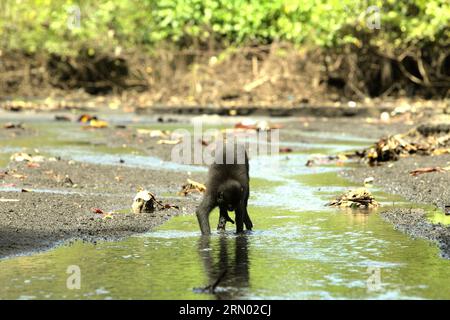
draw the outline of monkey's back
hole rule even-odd
[[[231,179],[238,181],[243,187],[247,188],[249,183],[249,166],[248,157],[245,149],[245,145],[237,143],[224,143],[222,148],[218,148],[216,151],[215,159],[214,163],[209,166],[207,187],[211,189],[215,189],[219,186],[217,182],[222,182]],[[228,156],[228,162],[227,159],[227,154]]]

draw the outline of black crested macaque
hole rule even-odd
[[[220,210],[220,216],[218,226],[218,230],[225,230],[226,221],[235,223],[228,215],[228,211],[235,211],[236,229],[237,233],[243,232],[244,224],[247,230],[251,230],[253,226],[247,211],[247,206],[249,195],[249,166],[247,154],[245,150],[245,146],[238,143],[229,143],[223,143],[223,147],[217,148],[214,162],[209,166],[208,179],[206,185],[206,192],[196,212],[197,217],[202,234],[206,235],[210,234],[209,214],[214,208],[218,206]]]

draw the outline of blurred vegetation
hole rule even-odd
[[[0,45],[2,50],[21,50],[29,53],[40,52],[55,53],[61,55],[77,55],[81,47],[93,50],[110,50],[117,47],[146,49],[151,50],[163,42],[173,43],[182,48],[194,45],[198,47],[214,45],[221,48],[233,45],[262,44],[281,41],[331,48],[347,44],[361,45],[361,34],[370,35],[370,44],[383,50],[403,50],[411,46],[419,46],[430,43],[449,44],[450,6],[448,0],[366,1],[342,0],[208,0],[85,0],[81,1],[63,0],[3,0],[0,5]],[[371,15],[366,9],[373,4],[380,8],[381,28],[370,30],[366,24]]]
[[[306,91],[322,95],[317,86],[324,84],[337,90],[335,100],[342,96],[353,99],[392,95],[434,97],[449,97],[450,90],[450,2],[446,0],[301,0],[22,0],[1,0],[0,8],[0,92],[33,94],[30,89],[50,86],[65,89],[83,88],[90,93],[104,93],[116,89],[152,90],[157,101],[166,96],[182,95],[177,103],[192,101],[196,103],[222,103],[220,96],[245,98],[247,102],[264,100],[261,95],[270,95],[270,103],[275,103],[288,91],[291,96],[306,96]],[[214,81],[225,83],[230,94],[218,92]],[[270,76],[257,80],[262,63]],[[315,84],[300,94],[297,83]],[[195,87],[180,86],[179,83],[193,83]],[[229,81],[235,78],[238,71],[241,82]]]

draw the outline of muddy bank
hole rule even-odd
[[[392,223],[396,229],[401,231],[409,235],[414,238],[424,238],[436,242],[441,250],[442,256],[450,260],[450,227],[447,227],[440,224],[435,224],[431,223],[427,220],[425,211],[421,209],[394,209],[380,213],[384,219]]]
[[[121,166],[112,166],[81,163],[61,160],[53,162],[42,162],[38,168],[30,167],[23,163],[10,163],[7,169],[8,173],[2,176],[1,183],[0,199],[4,199],[0,202],[0,258],[44,249],[76,239],[94,242],[100,240],[114,240],[134,234],[148,231],[166,221],[172,216],[180,214],[193,214],[199,196],[179,197],[177,193],[188,175],[184,173],[160,170],[146,170]],[[158,199],[180,207],[179,211],[175,209],[160,210],[150,213],[135,214],[131,212],[131,203],[139,185],[156,194]],[[112,212],[112,218],[93,212],[91,208],[99,208],[106,212]],[[202,179],[201,174],[194,175],[190,178]]]

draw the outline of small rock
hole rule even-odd
[[[374,181],[374,177],[368,177],[364,179],[364,185],[368,185],[369,183],[369,185],[373,183]]]
[[[390,114],[387,112],[382,112],[380,116],[380,120],[383,122],[389,122],[390,118]]]

